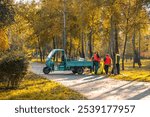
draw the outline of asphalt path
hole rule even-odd
[[[47,75],[45,75],[42,71],[42,70],[45,65],[40,63],[31,63],[30,67],[30,71],[31,71],[36,74],[46,77],[47,79],[55,81],[60,83],[76,91],[77,91],[85,96],[89,99],[94,100],[150,100],[150,83],[146,82],[128,81],[117,80],[106,77],[108,76],[92,75],[74,75],[71,71],[63,72],[54,72]]]

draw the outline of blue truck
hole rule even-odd
[[[85,68],[89,68],[91,71],[93,68],[93,63],[92,61],[88,61],[84,59],[77,60],[69,59],[67,57],[65,53],[64,49],[53,49],[49,54],[46,61],[46,65],[43,69],[43,71],[45,74],[49,74],[50,72],[57,71],[71,71],[75,74],[77,73],[79,74],[83,74]],[[58,58],[59,55],[59,60]]]

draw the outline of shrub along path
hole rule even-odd
[[[43,76],[51,80],[53,80],[63,84],[64,85],[70,88],[79,92],[85,96],[89,99],[94,99],[103,100],[103,99],[107,100],[108,98],[108,100],[128,99],[138,100],[145,99],[150,99],[150,83],[148,82],[137,82],[136,80],[130,81],[125,81],[113,79],[109,78],[105,76],[101,76],[97,75],[98,76],[92,75],[74,75],[70,72],[55,72],[48,75],[44,75],[42,72],[43,67],[45,66],[44,64],[36,63],[31,63],[31,67],[30,70],[35,73],[39,75]]]

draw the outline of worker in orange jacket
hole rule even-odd
[[[93,64],[93,69],[95,74],[97,74],[98,68],[99,70],[100,57],[98,53],[99,52],[95,52],[92,58]]]
[[[104,63],[105,67],[104,65],[105,73],[108,74],[109,68],[111,65],[111,58],[108,53],[104,59]]]

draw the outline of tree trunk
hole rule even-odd
[[[89,43],[88,34],[86,34],[85,49],[85,57],[88,58],[89,58]]]
[[[89,57],[91,58],[93,54],[92,47],[92,34],[93,34],[91,29],[91,32],[89,34],[89,39],[88,43],[89,41],[88,47],[89,45]],[[94,46],[94,45],[93,44],[93,46]]]
[[[84,47],[84,33],[82,31],[81,36],[81,57],[84,58],[85,58]]]
[[[138,54],[139,60],[139,64],[141,64],[141,32],[139,28],[139,47]],[[141,67],[141,65],[138,66]]]
[[[53,49],[56,49],[56,41],[54,36],[53,39]],[[54,59],[55,60],[57,58],[55,54]]]
[[[110,38],[111,43],[110,41],[111,47],[111,54],[113,62],[113,74],[117,74],[116,63],[116,56],[115,58],[116,52],[115,53],[116,50],[116,41],[117,37],[115,36],[119,35],[115,33],[118,33],[115,31],[117,31],[116,27],[117,28],[115,23],[114,25],[114,16],[112,16],[111,19],[110,24],[111,22],[111,27],[110,36],[111,40]]]
[[[114,50],[113,55],[113,74],[115,74],[116,76],[117,72],[116,61],[116,54],[119,53],[118,42],[118,31],[116,23],[114,25],[115,30],[114,28],[114,37],[113,41],[114,45],[113,43],[114,48],[113,52]]]
[[[81,38],[79,34],[78,40],[79,38],[78,43],[78,45],[76,53],[76,56],[81,56],[81,51],[80,53],[81,49]]]
[[[43,61],[42,56],[42,51],[40,43],[40,41],[39,37],[37,37],[38,39],[38,46],[40,57],[40,61],[42,62]]]
[[[135,60],[136,54],[135,41],[135,26],[134,29],[132,40],[133,50],[133,68],[135,68]]]
[[[42,52],[41,47],[39,47],[40,59],[41,63],[43,61],[42,56]]]
[[[122,60],[122,70],[126,69],[124,67],[124,65],[125,55],[127,42],[128,38],[128,33],[126,31],[125,38],[124,47],[123,51]]]
[[[119,53],[119,49],[118,40],[118,30],[116,24],[115,25],[115,53]]]
[[[53,49],[56,49],[56,41],[54,36],[53,39]]]
[[[72,42],[72,37],[70,37],[70,44],[69,53],[69,57],[71,57],[72,47],[73,47]]]
[[[124,46],[123,50],[122,59],[122,70],[125,70],[124,63],[125,59],[126,47],[128,39],[128,18],[126,21],[126,25],[125,38]]]
[[[63,31],[63,49],[66,51],[67,48],[66,47],[67,38],[66,29],[66,0],[64,0],[64,4],[63,2],[64,6],[63,13],[63,20],[64,24]]]
[[[110,55],[112,52],[111,47],[112,49],[111,44],[111,37],[110,36],[112,35],[110,34],[109,38],[108,51]]]
[[[43,52],[42,57],[45,62],[45,57],[46,49],[47,48],[43,47],[42,52],[42,54]]]
[[[59,47],[59,42],[57,36],[55,36],[55,48],[58,49]]]
[[[94,44],[95,42],[94,37],[92,40],[91,38],[91,43],[92,41],[91,45],[91,49],[94,54],[95,48]]]

